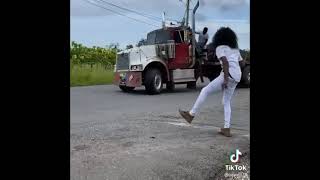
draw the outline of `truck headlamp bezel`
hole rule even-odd
[[[137,64],[139,65],[131,65],[130,70],[133,71],[142,71],[143,69],[143,68],[142,64]]]

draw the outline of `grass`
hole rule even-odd
[[[92,67],[89,65],[72,65],[71,63],[70,68],[70,83],[71,87],[78,86],[102,85],[107,84],[111,84],[113,80],[113,69],[107,69],[103,66],[98,64],[93,65]]]

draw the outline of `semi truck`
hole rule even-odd
[[[205,49],[200,49],[197,45],[195,37],[195,15],[196,11],[199,6],[199,1],[198,1],[192,11],[192,27],[188,26],[188,15],[186,21],[176,26],[168,25],[163,21],[162,28],[157,29],[152,31],[147,34],[146,42],[141,46],[128,49],[118,52],[116,58],[116,63],[114,69],[114,79],[113,83],[125,92],[131,92],[134,88],[144,86],[147,93],[152,95],[161,93],[161,92],[165,84],[167,90],[174,91],[176,84],[186,84],[187,88],[195,89],[197,80],[200,78],[201,82],[204,82],[204,77],[212,81],[221,73],[221,65],[215,54],[215,49],[213,49],[212,42],[208,44]],[[244,58],[245,62],[242,66],[242,76],[241,83],[247,86],[250,86],[250,61],[248,61]],[[187,6],[187,13],[189,8],[188,6]]]

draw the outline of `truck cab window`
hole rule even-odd
[[[184,31],[180,30],[182,31],[175,31],[174,33],[174,37],[175,43],[183,43],[184,42],[183,37],[184,39]]]

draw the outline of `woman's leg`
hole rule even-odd
[[[224,128],[230,128],[231,110],[231,100],[235,89],[237,85],[237,82],[232,79],[229,79],[228,87],[223,91],[223,100],[222,100],[224,107],[224,118],[225,122],[224,124]]]
[[[199,108],[203,103],[208,95],[216,91],[222,90],[222,84],[224,80],[223,74],[220,74],[220,75],[206,86],[207,87],[202,88],[202,89],[199,96],[198,97],[194,105],[190,111],[190,114],[193,116],[197,113]]]

